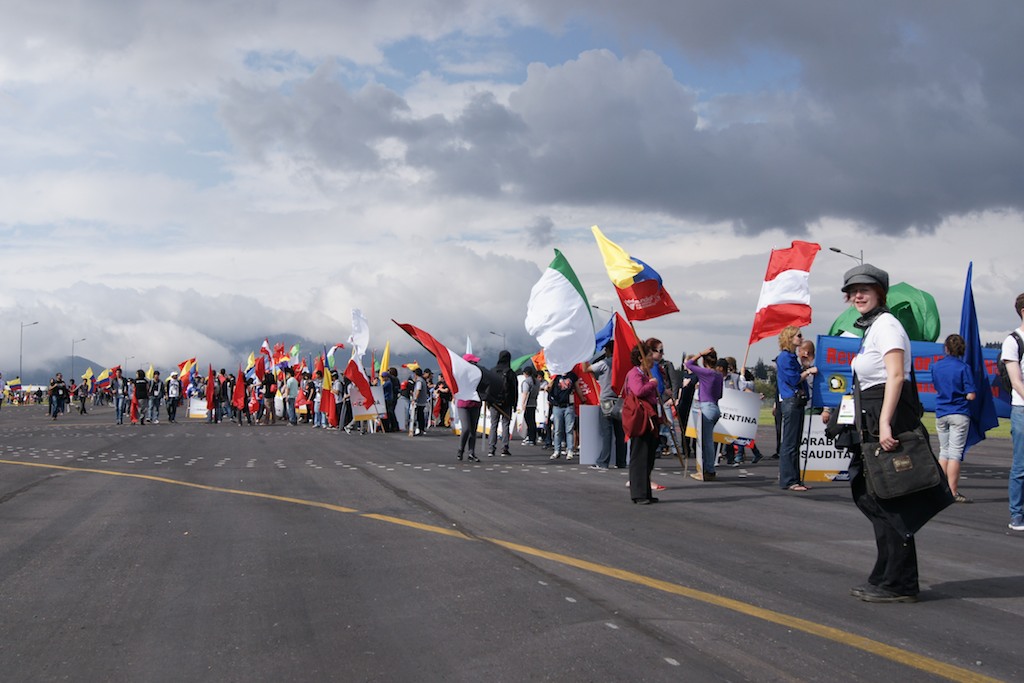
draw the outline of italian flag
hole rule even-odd
[[[554,259],[531,290],[525,322],[526,331],[537,339],[544,352],[548,370],[553,376],[571,371],[576,364],[591,358],[595,351],[595,331],[591,310],[582,287],[565,257],[556,249]]]

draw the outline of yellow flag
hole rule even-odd
[[[81,377],[81,379],[86,380],[88,380],[92,378],[94,374],[93,370],[90,366]]]
[[[152,364],[150,364],[149,368],[145,375],[147,379],[152,380],[154,377],[154,368]]]
[[[390,340],[388,340],[382,355],[380,365],[380,370],[382,373],[387,371],[389,367],[390,361]]]
[[[634,282],[634,277],[643,271],[643,267],[633,259],[619,246],[605,237],[598,227],[594,225],[592,230],[605,265],[609,278],[616,287],[620,289],[632,286]]]

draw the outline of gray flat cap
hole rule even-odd
[[[883,291],[887,293],[889,288],[889,276],[887,272],[876,267],[870,264],[863,264],[852,268],[844,274],[844,284],[842,290],[844,292],[853,285],[861,284],[878,285],[882,287]]]

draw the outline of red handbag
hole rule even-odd
[[[651,404],[638,398],[637,396],[627,389],[623,395],[622,416],[623,429],[628,438],[639,437],[654,429],[655,409]]]

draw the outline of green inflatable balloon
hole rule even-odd
[[[888,305],[892,313],[901,323],[912,341],[920,341],[935,342],[940,333],[941,325],[939,313],[933,296],[904,282],[901,282],[890,287],[887,298]],[[854,323],[860,316],[852,306],[838,317],[830,328],[829,335],[836,336],[845,332],[861,337],[864,332],[854,327]]]

